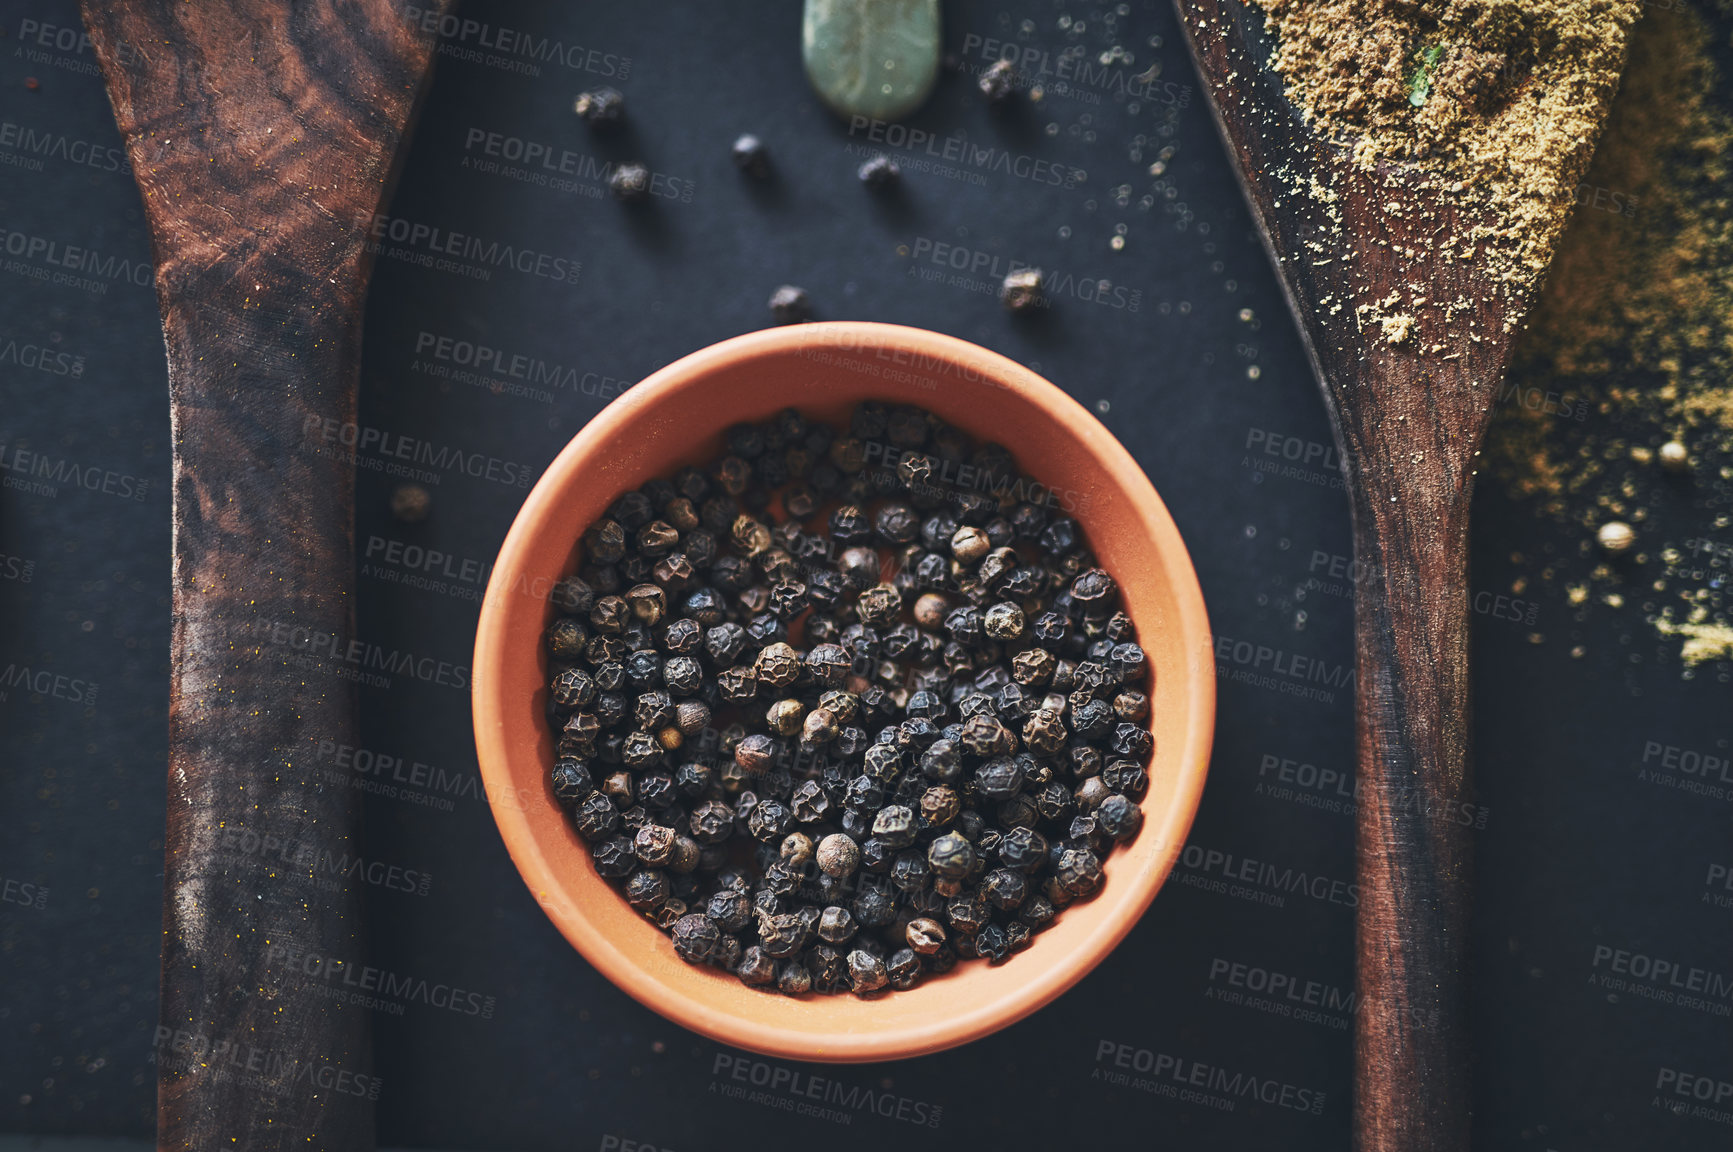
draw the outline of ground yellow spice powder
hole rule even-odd
[[[1267,25],[1278,41],[1273,65],[1287,80],[1289,96],[1317,126],[1349,146],[1362,167],[1394,159],[1446,177],[1454,187],[1484,201],[1491,211],[1471,235],[1460,238],[1503,283],[1524,289],[1539,279],[1571,208],[1622,65],[1628,29],[1643,9],[1641,0],[1451,0],[1423,5],[1402,0],[1254,0],[1267,12]]]
[[[1624,78],[1592,164],[1577,191],[1580,206],[1558,245],[1554,266],[1519,341],[1485,453],[1494,479],[1510,493],[1532,501],[1540,515],[1576,531],[1579,547],[1535,573],[1565,589],[1579,614],[1598,609],[1640,615],[1675,644],[1686,666],[1733,657],[1727,586],[1733,579],[1733,258],[1733,93],[1711,59],[1711,45],[1733,33],[1733,2],[1709,8],[1654,7],[1633,30]],[[1593,544],[1595,530],[1611,519],[1634,526],[1637,544],[1626,557],[1605,557]],[[1660,447],[1671,440],[1687,449],[1689,465],[1668,473]]]

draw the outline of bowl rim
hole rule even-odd
[[[669,389],[744,357],[760,357],[811,348],[815,339],[911,351],[978,375],[990,386],[1008,389],[1087,441],[1113,484],[1134,497],[1167,577],[1177,612],[1162,625],[1179,632],[1189,687],[1173,802],[1159,820],[1149,820],[1141,835],[1155,835],[1155,860],[1134,877],[1143,892],[1110,915],[1061,960],[1036,969],[1016,993],[962,1013],[883,1030],[827,1034],[820,1049],[811,1034],[722,1011],[696,997],[671,992],[613,940],[589,928],[582,912],[563,897],[561,879],[536,840],[525,811],[511,806],[489,805],[509,854],[528,888],[559,931],[609,981],[655,1013],[713,1040],[768,1056],[826,1063],[850,1063],[910,1058],[972,1042],[1017,1022],[1055,1000],[1095,968],[1137,924],[1173,869],[1201,801],[1213,739],[1216,696],[1214,653],[1201,587],[1177,526],[1143,468],[1093,414],[1056,385],[1007,357],[958,337],[913,327],[869,321],[823,321],[756,331],[724,339],[675,360],[642,380],[591,418],[547,467],[520,507],[496,558],[479,615],[471,676],[472,719],[480,772],[489,795],[511,794],[509,729],[495,671],[514,655],[505,621],[507,602],[536,532],[570,474]]]

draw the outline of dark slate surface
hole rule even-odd
[[[1056,1005],[967,1049],[903,1063],[828,1070],[746,1057],[668,1024],[604,982],[558,936],[517,879],[479,791],[464,690],[403,675],[362,691],[361,751],[326,749],[331,779],[372,788],[366,817],[374,856],[432,876],[425,894],[371,890],[372,965],[480,994],[460,1012],[415,1001],[376,1014],[380,1139],[391,1144],[473,1148],[702,1147],[809,1140],[837,1147],[1050,1147],[1072,1134],[1177,1147],[1344,1148],[1351,1044],[1341,998],[1352,984],[1351,585],[1329,566],[1351,548],[1326,417],[1166,5],[950,4],[944,40],[955,62],[979,69],[1007,44],[1044,84],[1043,100],[996,116],[955,71],[923,110],[881,140],[822,111],[799,72],[798,5],[472,5],[450,37],[384,235],[367,317],[361,424],[433,445],[432,519],[409,527],[389,516],[393,459],[363,452],[358,492],[361,639],[465,666],[487,566],[536,474],[627,383],[701,346],[768,323],[764,300],[782,282],[805,286],[820,317],[895,321],[948,331],[1028,363],[1094,410],[1144,465],[1187,539],[1224,652],[1212,774],[1183,865],[1123,947]],[[73,4],[30,0],[5,15],[0,54],[0,645],[6,756],[0,762],[0,1132],[148,1136],[152,1126],[167,672],[169,439],[163,361],[139,204]],[[1725,673],[1689,680],[1644,631],[1531,593],[1475,616],[1478,891],[1475,990],[1478,1145],[1490,1149],[1725,1148],[1725,1123],[1667,1110],[1668,1073],[1733,1082],[1727,1027],[1733,926],[1706,879],[1727,851],[1727,768],[1702,795],[1639,774],[1672,748],[1728,758]],[[1476,501],[1474,589],[1509,594],[1512,555],[1576,547],[1485,484]],[[1697,1004],[1601,986],[1621,952],[1711,986]],[[1047,268],[1055,306],[1028,324],[1004,315],[991,288],[1014,262]],[[590,133],[569,112],[575,92],[609,82],[626,92],[629,124],[612,136]],[[660,175],[652,205],[628,211],[605,195],[601,166],[640,157]],[[464,368],[470,344],[558,367],[554,386]],[[797,1114],[787,1081],[830,1075],[846,1092],[840,1119]],[[1313,659],[1321,680],[1301,681],[1233,660],[1238,641]],[[777,177],[759,186],[733,170],[728,145],[743,130],[767,140]],[[900,192],[876,198],[855,182],[854,166],[881,147],[905,168]],[[1249,859],[1313,878],[1307,893],[1219,880]],[[518,251],[522,269],[433,253],[456,233]],[[757,1100],[726,1095],[734,1070],[774,1084]],[[1235,985],[1289,980],[1301,1002]],[[450,557],[418,570],[410,546]]]

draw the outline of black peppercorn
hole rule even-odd
[[[689,591],[681,603],[681,612],[702,627],[709,628],[722,624],[726,611],[726,600],[721,592],[711,587],[699,587]]]
[[[638,786],[638,798],[643,805],[653,811],[663,811],[671,807],[677,799],[674,777],[666,772],[654,772],[644,776]]]
[[[594,677],[580,669],[568,668],[559,673],[553,680],[550,687],[550,693],[555,703],[562,708],[583,708],[592,704],[598,694]]]
[[[917,824],[915,815],[907,806],[893,805],[881,809],[873,821],[873,836],[892,848],[902,848],[913,844],[917,836]]]
[[[873,534],[873,525],[871,520],[861,508],[852,504],[843,504],[831,512],[829,523],[831,537],[842,544],[854,544],[870,540]]]
[[[560,581],[554,588],[550,598],[555,607],[561,612],[575,616],[586,616],[596,597],[596,591],[579,577],[573,576]]]
[[[758,919],[758,931],[761,949],[765,955],[774,958],[784,958],[794,955],[806,944],[812,933],[808,924],[804,918],[794,913],[760,915]]]
[[[830,906],[823,909],[816,933],[820,939],[829,944],[838,945],[845,943],[855,935],[857,928],[853,917],[848,909],[838,906]]]
[[[888,417],[888,411],[885,405],[877,401],[867,400],[856,405],[850,417],[849,430],[852,436],[865,440],[879,439],[885,435]]]
[[[899,991],[911,989],[920,981],[923,971],[919,958],[913,950],[905,948],[893,953],[885,962],[885,969],[889,985]]]
[[[1024,777],[1022,766],[1012,757],[998,756],[982,764],[976,771],[974,779],[975,788],[980,795],[991,800],[1002,801],[1017,795],[1023,787]]]
[[[1137,761],[1126,759],[1114,759],[1101,773],[1102,780],[1110,790],[1121,793],[1134,801],[1143,799],[1148,787],[1148,774],[1143,765]]]
[[[623,115],[624,97],[620,92],[610,87],[604,87],[596,90],[581,93],[574,102],[574,113],[593,126],[606,126],[618,122]]]
[[[674,716],[674,702],[667,692],[652,689],[639,695],[633,705],[633,719],[638,728],[649,733],[672,724]]]
[[[1028,893],[1027,879],[1022,872],[1006,868],[989,871],[982,880],[981,892],[989,904],[1002,911],[1012,911],[1020,907]]]
[[[1016,827],[1001,838],[997,851],[999,861],[1006,867],[1027,874],[1034,874],[1047,863],[1049,844],[1046,838],[1030,827]]]
[[[745,737],[733,750],[733,758],[736,765],[742,770],[750,775],[757,775],[767,770],[776,759],[778,754],[777,744],[771,737],[761,734],[753,734]]]
[[[725,667],[731,665],[743,651],[747,639],[744,631],[737,623],[725,622],[712,627],[706,630],[704,641],[705,651],[717,665]]]
[[[1006,755],[1016,750],[1016,738],[995,716],[977,715],[969,718],[964,724],[958,743],[964,752],[977,757],[992,757]],[[1013,792],[1022,784],[1020,775],[1014,785],[1005,794]]]
[[[982,588],[996,593],[1001,591],[1004,583],[1016,569],[1018,562],[1015,552],[1011,547],[995,546],[982,558],[976,570],[976,576]]]
[[[626,683],[636,689],[648,688],[660,681],[662,660],[659,654],[652,649],[632,651],[622,662],[625,673]]]
[[[1092,568],[1083,572],[1073,580],[1070,590],[1073,599],[1086,613],[1108,607],[1117,593],[1117,586],[1111,576],[1102,569]]]
[[[591,792],[582,798],[573,814],[574,827],[584,839],[593,842],[611,835],[619,826],[619,812],[609,797],[599,792]]]
[[[943,828],[952,823],[960,813],[960,799],[953,789],[944,785],[935,785],[924,789],[919,800],[919,812],[925,828]]]
[[[674,923],[671,933],[676,952],[685,961],[692,964],[700,964],[708,961],[722,934],[715,922],[707,916],[699,913],[688,913]]]
[[[995,105],[1004,103],[1016,93],[1018,79],[1015,67],[1010,60],[1001,58],[983,71],[978,79],[977,86],[984,96]]]
[[[591,848],[592,858],[599,874],[608,879],[623,879],[637,870],[640,864],[632,849],[632,841],[628,837],[617,835],[593,844]]]
[[[1099,859],[1092,850],[1085,848],[1067,849],[1061,857],[1055,877],[1062,889],[1074,898],[1084,898],[1093,894],[1100,888],[1103,878]]]
[[[919,409],[906,406],[899,406],[890,410],[887,416],[885,434],[894,445],[903,448],[916,448],[925,444],[931,430],[928,414]]]
[[[765,448],[765,439],[762,427],[749,423],[738,423],[729,427],[724,433],[729,453],[751,460],[761,455]]]
[[[668,623],[662,631],[660,639],[663,647],[670,652],[682,655],[696,653],[703,645],[703,628],[697,621],[689,617],[683,617]]]
[[[723,932],[736,933],[742,931],[753,922],[753,911],[749,897],[741,891],[725,888],[710,896],[704,910]]]
[[[1000,964],[1010,955],[1011,947],[1005,929],[996,924],[988,924],[975,936],[975,947],[978,955],[993,964]]]
[[[1122,722],[1115,726],[1111,743],[1112,750],[1119,755],[1140,759],[1146,758],[1153,749],[1153,738],[1148,730],[1140,725]]]
[[[581,658],[588,636],[582,624],[571,616],[556,618],[545,635],[545,643],[549,656],[561,660],[575,660]]]
[[[1089,699],[1078,705],[1073,705],[1069,711],[1069,723],[1074,734],[1081,740],[1096,740],[1105,735],[1111,728],[1114,720],[1111,708],[1106,702],[1096,699]]]
[[[805,995],[812,990],[812,976],[806,967],[798,963],[790,961],[782,965],[777,976],[777,988],[785,995],[797,997]]]
[[[776,976],[776,963],[758,944],[746,948],[744,955],[735,970],[737,976],[745,983],[752,986],[763,986],[772,983]]]
[[[643,732],[633,732],[624,737],[621,752],[623,762],[631,768],[642,769],[661,762],[664,754],[662,747],[651,734]]]
[[[764,798],[754,807],[748,819],[748,832],[763,843],[778,839],[786,833],[793,824],[794,818],[790,809],[780,801],[773,798]]]
[[[625,600],[618,596],[610,595],[601,598],[594,603],[590,613],[590,620],[593,627],[600,633],[608,635],[618,635],[624,628],[630,615],[630,609]]]
[[[915,540],[919,534],[920,522],[914,510],[906,504],[892,502],[881,507],[873,520],[873,528],[879,537],[891,544],[907,544]]]
[[[559,799],[567,803],[576,803],[595,792],[593,780],[586,764],[581,760],[570,757],[562,757],[556,761],[551,777],[552,788]]]
[[[1112,703],[1114,714],[1118,719],[1139,724],[1147,719],[1149,714],[1149,698],[1142,692],[1127,689],[1116,694]]]
[[[849,952],[847,960],[852,990],[857,994],[864,995],[880,990],[888,984],[889,979],[883,960],[859,948]]]
[[[625,889],[626,900],[639,911],[653,911],[665,902],[669,895],[669,882],[665,873],[650,868],[635,873],[628,879]]]
[[[982,627],[988,637],[998,641],[1012,641],[1021,637],[1025,629],[1025,620],[1023,612],[1012,603],[999,603],[991,606],[982,617]]]
[[[667,661],[662,670],[663,681],[670,691],[685,696],[691,695],[700,690],[703,678],[702,666],[697,659],[689,656],[676,656]]]
[[[638,830],[633,841],[633,851],[645,865],[658,868],[664,866],[672,859],[676,834],[674,829],[653,824],[648,824]]]
[[[1078,809],[1085,813],[1093,813],[1097,807],[1110,793],[1108,786],[1100,776],[1094,776],[1083,781],[1075,791],[1074,796]]]
[[[882,927],[895,920],[896,910],[893,894],[886,888],[875,886],[863,887],[850,905],[856,919],[862,926],[870,928]]]
[[[724,669],[718,676],[717,682],[721,700],[731,703],[743,703],[756,697],[758,687],[756,674],[751,666],[736,666]]]
[[[1042,687],[1051,681],[1058,661],[1052,653],[1043,648],[1029,648],[1017,654],[1013,659],[1012,673],[1015,681],[1021,685],[1028,687]]]
[[[617,165],[608,179],[609,187],[616,197],[624,202],[639,203],[647,201],[651,189],[652,175],[647,166],[638,162],[626,162]]]
[[[766,178],[770,173],[770,164],[768,150],[759,138],[750,134],[743,134],[736,139],[732,147],[732,157],[737,167],[752,177],[760,179]]]
[[[957,933],[970,936],[977,934],[989,921],[989,909],[985,900],[978,895],[971,894],[957,897],[948,901],[945,910],[946,920]],[[953,939],[954,945],[959,941]]]
[[[893,584],[881,583],[862,593],[856,602],[855,610],[862,622],[871,625],[890,624],[902,607],[902,596]]]
[[[752,474],[751,464],[740,456],[730,455],[719,460],[714,473],[714,477],[719,487],[729,495],[737,497],[746,491],[751,482]],[[762,541],[758,550],[769,545],[769,531],[748,516],[737,516],[733,524],[729,525],[736,545],[749,556],[755,554],[742,540],[739,525],[744,521],[763,530],[762,537],[753,537],[754,541]]]
[[[730,535],[734,523],[743,512],[742,505],[727,492],[719,492],[705,499],[700,506],[700,518],[704,529],[720,536]],[[725,570],[737,564],[737,558],[719,558],[717,567]],[[716,572],[712,572],[712,579],[719,583]]]
[[[928,861],[935,875],[948,879],[959,879],[967,875],[977,859],[974,847],[966,837],[956,832],[947,832],[935,838],[928,848]]]
[[[926,917],[920,917],[910,921],[905,930],[905,937],[910,948],[916,953],[929,956],[937,953],[944,947],[947,938],[943,926],[933,919]]]
[[[893,160],[881,154],[873,157],[861,165],[856,172],[860,181],[870,188],[886,188],[895,184],[900,177],[900,168]]]
[[[769,300],[768,305],[778,323],[786,324],[802,322],[810,318],[811,312],[810,302],[804,290],[794,285],[783,285],[776,289]]]
[[[1039,541],[1042,548],[1051,556],[1059,556],[1069,552],[1078,546],[1079,532],[1076,522],[1068,518],[1060,518],[1051,522],[1043,531]]]
[[[693,809],[689,822],[693,838],[701,844],[718,844],[732,836],[735,824],[735,812],[726,802],[719,800],[706,800]]]
[[[1122,842],[1134,838],[1142,824],[1142,811],[1135,802],[1117,792],[1104,797],[1094,811],[1097,826],[1114,840]]]

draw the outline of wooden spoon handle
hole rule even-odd
[[[1358,766],[1359,770],[1355,1147],[1361,1152],[1468,1152],[1471,1096],[1466,997],[1470,846],[1469,712],[1467,552],[1467,499],[1428,501],[1423,485],[1402,483],[1391,473],[1380,482],[1363,477],[1354,498],[1356,558],[1364,575],[1356,596]]]
[[[160,1024],[156,1034],[160,1149],[371,1148],[374,1139],[368,1008],[356,1001],[365,962],[358,792],[321,780],[317,749],[354,743],[355,681],[373,663],[353,635],[353,445],[362,307],[370,267],[366,226],[381,208],[416,99],[430,68],[434,45],[387,0],[247,0],[191,5],[164,0],[84,0],[84,12],[141,193],[152,238],[167,353],[173,440],[172,676]]]

